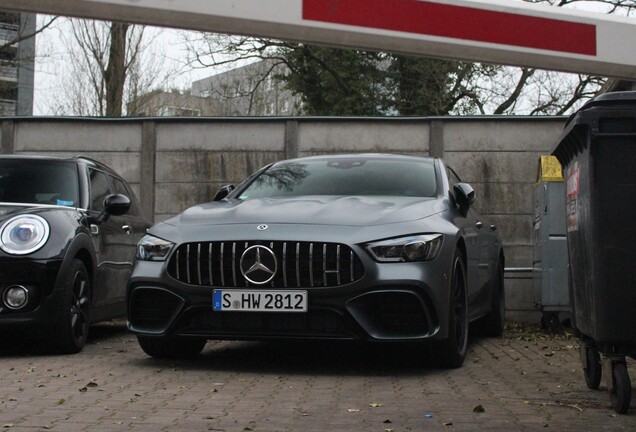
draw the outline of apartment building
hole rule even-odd
[[[0,10],[0,115],[32,115],[33,109],[34,74],[35,52],[35,36],[27,37],[35,34],[36,24],[36,14],[14,13]]]

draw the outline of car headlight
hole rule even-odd
[[[174,245],[174,243],[150,235],[146,235],[138,242],[136,253],[136,257],[138,260],[149,261],[161,261],[165,260]]]
[[[399,262],[428,261],[432,260],[438,255],[441,248],[443,237],[441,234],[427,234],[425,235],[416,235],[380,241],[367,244],[366,249],[378,262]]]
[[[0,248],[5,252],[14,255],[25,255],[34,252],[43,247],[49,237],[50,229],[48,222],[42,217],[35,215],[25,215],[14,217],[8,220],[0,229]]]

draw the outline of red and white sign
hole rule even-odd
[[[636,73],[636,19],[584,12],[507,0],[222,0],[0,0],[0,8],[133,22],[181,28],[293,40],[304,42],[406,53],[410,54],[523,66],[634,79]]]

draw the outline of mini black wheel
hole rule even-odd
[[[49,334],[47,342],[50,352],[63,354],[72,354],[81,351],[85,344],[88,336],[90,322],[91,292],[89,275],[83,262],[74,258],[61,281],[63,289],[59,314],[58,318]]]
[[[588,388],[594,390],[598,389],[601,381],[602,373],[602,366],[600,354],[597,348],[593,346],[581,343],[581,355],[583,366],[585,381]]]
[[[629,408],[631,400],[631,383],[625,362],[612,362],[612,387],[609,391],[612,407],[617,413],[622,414],[626,413]]]

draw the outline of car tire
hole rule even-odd
[[[503,264],[500,260],[497,267],[496,280],[494,284],[491,303],[491,312],[475,322],[473,326],[476,334],[487,337],[501,337],[504,331],[505,321],[505,298],[504,275]]]
[[[91,294],[90,279],[85,266],[81,260],[74,258],[61,281],[62,291],[60,312],[47,341],[49,351],[62,354],[73,354],[82,350],[87,340],[90,323],[90,314]]]
[[[442,342],[437,352],[439,366],[449,368],[458,368],[462,366],[466,355],[468,340],[468,312],[466,271],[464,258],[460,250],[456,250],[453,258],[450,285],[450,289],[448,331],[448,338]]]
[[[207,339],[178,337],[171,338],[163,337],[153,337],[137,336],[138,342],[143,351],[151,357],[159,359],[180,359],[193,358],[200,354],[207,342]]]

